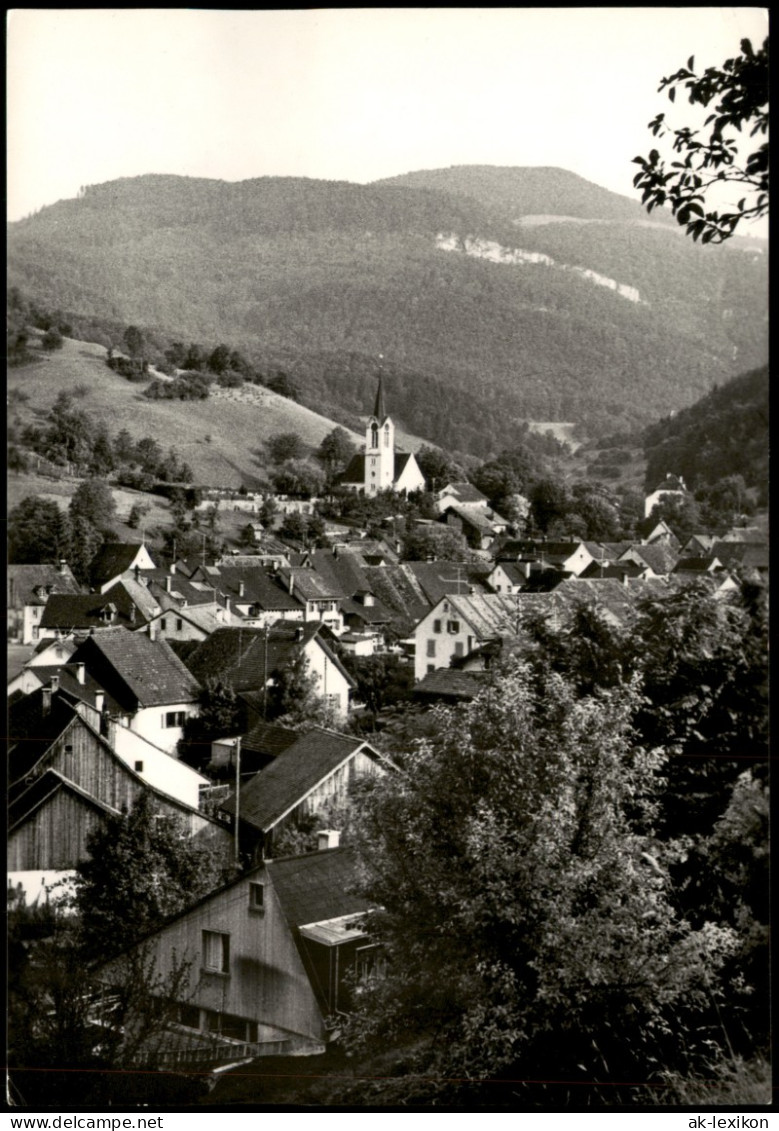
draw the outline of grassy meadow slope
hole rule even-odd
[[[264,388],[247,384],[240,389],[212,388],[210,399],[203,401],[150,400],[141,395],[144,385],[130,382],[106,366],[106,349],[100,345],[66,339],[63,349],[32,365],[8,371],[8,389],[13,402],[13,389],[25,392],[29,399],[13,405],[8,414],[19,417],[22,424],[45,417],[59,393],[80,387],[79,404],[97,420],[103,420],[113,435],[125,427],[135,440],[152,435],[166,450],[172,445],[193,470],[196,483],[208,486],[234,486],[259,484],[266,468],[262,443],[278,432],[295,432],[309,445],[315,448],[333,427],[335,422]],[[413,450],[421,443],[416,437],[399,436],[399,443]],[[354,433],[355,444],[363,439]]]
[[[192,178],[147,176],[91,186],[79,200],[61,202],[9,227],[9,282],[48,306],[132,323],[212,346],[223,340],[243,350],[262,373],[283,369],[296,382],[308,406],[353,423],[371,401],[379,352],[393,390],[390,408],[409,430],[445,446],[485,456],[512,443],[518,420],[583,421],[605,432],[641,424],[692,402],[715,384],[766,360],[766,273],[761,257],[723,248],[696,248],[673,229],[647,228],[638,205],[560,170],[475,170],[425,173],[446,189],[395,182],[369,186],[273,177],[233,184]],[[554,258],[555,265],[498,263],[438,246],[441,233],[539,251]],[[539,211],[579,217],[582,222],[516,227],[517,207]],[[643,300],[637,304],[569,268],[582,267],[638,289]],[[475,180],[481,185],[477,197],[462,190]],[[525,183],[523,200],[517,206],[518,173]]]

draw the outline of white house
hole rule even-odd
[[[449,667],[453,658],[463,657],[487,640],[503,634],[516,633],[518,607],[516,599],[503,594],[473,595],[458,595],[450,594],[443,598],[418,623],[414,631],[415,647],[415,679],[420,680],[428,673],[440,668]]]
[[[649,517],[654,507],[666,497],[675,497],[682,498],[688,493],[683,478],[667,472],[666,479],[656,489],[645,497],[645,518]]]

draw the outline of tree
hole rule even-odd
[[[89,585],[91,581],[91,564],[97,552],[104,540],[103,535],[87,518],[80,514],[69,514],[66,519],[68,536],[67,560],[76,579],[81,585]]]
[[[468,708],[437,711],[438,736],[407,754],[404,771],[379,780],[363,801],[356,831],[364,875],[363,893],[379,909],[371,914],[371,935],[386,948],[388,973],[362,990],[350,1040],[367,1048],[414,1043],[416,1051],[404,1057],[410,1071],[430,1078],[548,1080],[551,1066],[560,1082],[648,1080],[670,1065],[687,1068],[704,1061],[717,1022],[710,1003],[722,995],[716,972],[735,945],[733,931],[708,923],[696,932],[677,913],[665,858],[648,834],[663,758],[635,746],[630,732],[636,692],[624,686],[581,699],[557,673],[540,678],[512,662]]]
[[[318,675],[310,671],[310,661],[301,648],[297,648],[292,655],[271,672],[267,693],[266,717],[294,729],[307,729],[315,725],[332,726],[335,721],[333,710],[320,696]]]
[[[246,724],[246,713],[232,687],[224,682],[215,678],[208,678],[198,694],[198,714],[187,718],[184,725],[182,738],[179,744],[179,753],[182,760],[201,770],[211,759],[211,743],[213,739],[233,736],[242,732]]]
[[[299,391],[297,387],[284,372],[279,372],[273,377],[269,378],[266,382],[266,387],[280,395],[293,400],[297,400],[299,395]]]
[[[340,427],[336,427],[324,437],[316,453],[318,459],[325,465],[329,478],[333,478],[335,474],[346,466],[355,452],[355,445],[347,431]]]
[[[164,919],[213,889],[224,877],[223,863],[214,849],[192,839],[180,819],[159,810],[150,792],[144,790],[128,813],[108,817],[105,824],[97,827],[87,840],[88,858],[76,867],[76,905],[80,915],[87,950],[93,957],[104,959],[129,946]]]
[[[424,444],[417,452],[415,458],[430,490],[438,490],[451,481],[456,481],[462,477],[462,473],[454,461],[442,450]]]
[[[71,519],[81,518],[87,521],[97,530],[113,534],[113,524],[116,514],[116,506],[111,489],[106,481],[98,478],[92,478],[81,483],[72,497],[69,509]]]
[[[77,468],[88,465],[91,459],[94,436],[94,424],[86,412],[73,406],[71,395],[62,391],[57,397],[49,414],[50,426],[46,434],[44,455],[56,462],[68,461]]]
[[[45,332],[41,340],[41,345],[44,350],[48,352],[53,352],[63,348],[64,342],[62,334],[56,329],[53,328]]]
[[[27,496],[8,515],[8,549],[9,561],[16,564],[56,563],[68,556],[70,537],[66,516],[53,501]]]
[[[272,480],[275,490],[280,493],[306,498],[310,498],[321,493],[325,484],[325,478],[321,467],[311,459],[289,459],[278,468],[272,475]]]
[[[564,521],[569,512],[571,501],[565,484],[553,478],[545,477],[537,481],[533,486],[530,493],[531,515],[533,523],[543,534],[547,534],[556,522]]]
[[[142,356],[144,348],[145,341],[143,333],[138,327],[132,325],[127,327],[123,335],[123,340],[129,354],[133,358]]]
[[[213,350],[209,356],[207,364],[208,368],[213,372],[217,374],[221,374],[230,368],[231,352],[230,347],[221,343]]]
[[[685,90],[690,105],[713,108],[702,125],[707,132],[687,126],[669,129],[661,112],[648,125],[655,137],[673,137],[672,150],[681,157],[668,166],[656,148],[646,157],[633,158],[642,169],[634,178],[634,185],[642,191],[642,200],[648,211],[668,203],[676,219],[696,241],[720,243],[731,237],[741,222],[767,216],[769,200],[769,144],[767,140],[745,155],[740,154],[738,138],[748,129],[750,138],[767,137],[768,121],[769,38],[756,52],[748,38],[741,41],[741,52],[718,67],[709,67],[700,75],[693,71],[694,59],[691,55],[686,66],[661,80],[659,91],[667,90],[672,103],[678,90]],[[735,207],[731,204],[706,211],[718,186],[731,187],[746,194]]]
[[[277,433],[266,442],[268,456],[273,464],[279,465],[291,460],[301,460],[305,455],[305,446],[299,434],[295,432]]]

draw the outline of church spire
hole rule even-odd
[[[373,414],[373,416],[381,423],[387,416],[384,399],[383,384],[383,374],[381,366],[382,358],[380,354],[380,364],[377,390]]]

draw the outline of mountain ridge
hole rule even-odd
[[[759,255],[693,246],[670,227],[646,227],[641,206],[564,171],[528,170],[475,167],[505,186],[491,197],[482,182],[481,199],[453,190],[386,182],[368,185],[271,176],[236,183],[153,174],[86,188],[81,196],[9,225],[9,282],[47,305],[133,323],[199,341],[236,343],[264,370],[282,367],[293,376],[310,408],[361,414],[380,353],[395,384],[398,410],[410,430],[444,445],[483,456],[508,445],[519,420],[574,420],[593,431],[636,426],[691,402],[714,384],[766,360],[765,266]],[[526,206],[535,209],[546,177],[545,207],[565,213],[624,208],[638,219],[608,217],[600,224],[549,223],[518,227],[507,195],[523,181]],[[490,262],[441,250],[439,238],[475,239],[553,260],[568,272],[538,263]],[[627,303],[623,294],[595,281],[588,273],[636,290],[645,303]],[[444,182],[446,170],[403,175]]]

